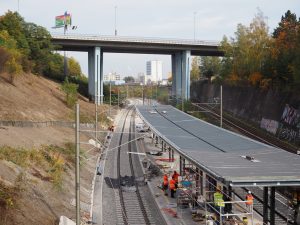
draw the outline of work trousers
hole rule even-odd
[[[176,191],[173,189],[171,189],[171,198],[174,198],[175,196]]]

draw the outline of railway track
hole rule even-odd
[[[134,132],[134,113],[131,107],[126,114],[122,128],[122,132],[119,138],[119,146],[117,150],[117,181],[118,191],[115,195],[116,202],[117,224],[134,225],[149,225],[156,224],[155,220],[152,215],[150,208],[143,192],[140,191],[141,185],[145,185],[143,181],[143,177],[136,176],[137,172],[135,170],[132,154],[128,154],[128,152],[132,152],[134,143],[129,142],[134,138],[133,137],[132,132]],[[122,145],[127,142],[131,143],[127,145]]]

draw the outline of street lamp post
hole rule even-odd
[[[110,103],[109,110],[109,114],[111,117],[111,76],[110,78],[110,101],[109,99]]]
[[[115,36],[117,36],[117,30],[116,26],[117,22],[117,6],[115,6]]]

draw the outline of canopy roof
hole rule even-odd
[[[145,106],[136,106],[138,113],[146,124],[150,125],[150,129],[163,139],[180,154],[213,177],[218,180],[229,185],[234,186],[300,186],[300,156],[272,146],[267,145],[243,136],[218,127],[191,116],[171,106],[160,105],[155,107]]]

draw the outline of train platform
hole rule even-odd
[[[174,171],[179,172],[180,168],[179,161],[181,157],[177,154],[173,154],[173,159],[169,162],[169,154],[164,148],[160,142],[156,142],[154,138],[149,134],[143,134],[143,142],[138,142],[138,148],[140,152],[146,153],[146,158],[154,165],[160,168],[161,172],[158,176],[151,177],[148,182],[149,187],[153,196],[165,219],[168,224],[188,224],[195,225],[214,224],[213,220],[209,221],[209,215],[213,214],[205,210],[204,203],[204,196],[199,196],[197,200],[199,204],[195,204],[191,201],[192,195],[187,200],[190,204],[182,204],[181,197],[182,188],[179,188],[174,198],[170,198],[170,193],[166,196],[161,188],[163,177],[162,179],[163,174],[168,174],[170,179]],[[261,216],[254,211],[253,216],[248,215],[247,218],[248,224],[259,225],[263,224]],[[234,196],[236,202],[240,202],[239,207],[235,202],[232,213],[237,214],[244,212],[240,205],[244,205],[244,200]],[[244,216],[239,216],[232,223],[228,222],[223,224],[242,224],[243,218]],[[141,124],[142,122],[140,118],[136,118],[136,124]],[[180,182],[185,178],[180,177]],[[141,160],[146,160],[142,158]],[[198,206],[202,205],[202,207]]]
[[[177,203],[176,192],[175,198],[171,198],[169,191],[167,197],[161,188],[162,178],[161,174],[160,176],[155,176],[148,180],[147,181],[148,186],[155,201],[160,210],[165,220],[168,225],[198,225],[202,223],[193,221],[191,214],[191,209],[189,208],[178,207]],[[155,165],[159,165],[157,162],[156,157],[148,154],[147,153],[151,152],[153,154],[160,151],[157,144],[157,148],[150,137],[145,136],[143,142],[138,142],[138,148],[140,152],[146,153],[149,160]],[[175,170],[179,170],[178,166],[172,162],[166,162],[160,161],[163,163],[159,164],[164,168],[161,172],[170,174]],[[144,173],[148,173],[145,171],[144,169]],[[143,160],[143,158],[140,159]]]
[[[181,205],[179,201],[180,195],[181,190],[179,188],[175,195],[175,199],[170,197],[170,193],[169,191],[167,197],[161,188],[162,179],[162,175],[166,173],[170,178],[174,171],[179,171],[179,167],[178,163],[179,156],[175,154],[173,162],[168,162],[168,160],[160,160],[168,158],[168,153],[166,152],[161,153],[161,144],[154,144],[152,137],[144,137],[143,143],[138,144],[139,148],[142,152],[147,153],[147,158],[154,164],[161,168],[161,174],[148,180],[148,185],[154,198],[164,217],[167,223],[171,225],[180,225],[184,224],[189,225],[204,225],[209,223],[205,217],[207,214],[203,204],[203,207],[192,206],[192,204]],[[263,225],[262,218],[258,213],[254,213],[253,223],[255,225]],[[204,202],[203,196],[197,199],[200,204]],[[237,219],[236,222],[231,224],[243,224],[241,216],[239,223]],[[248,224],[252,224],[252,219],[250,216],[246,219],[248,220]],[[238,214],[240,209],[234,208],[234,213]],[[244,201],[236,197],[235,197],[237,201]],[[160,153],[159,156],[155,153]]]
[[[218,190],[231,201],[225,200],[225,203],[233,204],[230,201],[238,202],[239,201],[232,198],[236,195],[241,199],[245,199],[245,196],[250,189],[255,191],[254,195],[253,207],[263,218],[263,224],[283,225],[286,221],[292,224],[295,218],[291,212],[296,209],[291,207],[289,202],[283,204],[276,199],[277,190],[281,188],[298,188],[300,185],[300,171],[299,156],[285,151],[279,148],[262,143],[213,125],[189,115],[171,106],[166,105],[148,106],[142,106],[138,105],[136,108],[137,114],[145,124],[149,127],[149,131],[154,142],[161,146],[161,152],[167,151],[167,158],[174,158],[175,155],[179,155],[179,160],[176,160],[179,165],[179,170],[181,175],[191,174],[192,191],[203,196],[205,200],[205,205],[209,204],[214,205],[214,195]],[[243,209],[241,213],[231,213],[234,217],[239,216],[243,217],[254,214],[253,210],[248,209]],[[227,220],[228,215],[220,211],[218,216],[222,225]],[[245,208],[246,200],[239,202],[242,207]],[[287,205],[283,211],[281,205]],[[236,190],[242,190],[239,194]]]

